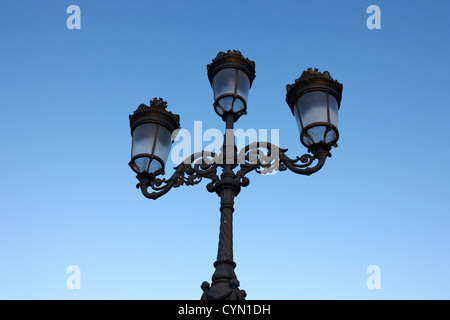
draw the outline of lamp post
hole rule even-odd
[[[138,187],[146,198],[157,199],[172,189],[185,185],[197,185],[204,177],[210,180],[206,187],[209,192],[215,192],[220,198],[220,225],[218,253],[211,285],[206,281],[202,283],[202,300],[245,300],[246,294],[244,290],[239,289],[239,282],[234,271],[236,265],[233,258],[233,226],[234,198],[238,195],[242,187],[248,186],[250,181],[246,174],[252,171],[263,173],[275,170],[284,171],[288,169],[296,174],[310,175],[320,170],[323,166],[327,157],[331,156],[330,149],[336,146],[339,137],[338,128],[338,114],[342,93],[342,84],[332,78],[328,72],[320,72],[316,69],[308,69],[291,85],[287,85],[286,101],[295,117],[299,130],[301,143],[308,148],[309,153],[295,158],[289,158],[285,153],[288,149],[282,149],[268,142],[255,142],[238,151],[235,146],[233,132],[234,124],[242,115],[246,114],[248,94],[255,77],[255,63],[246,58],[238,51],[219,52],[213,62],[207,66],[208,77],[213,89],[214,99],[214,111],[225,121],[226,127],[223,145],[219,154],[206,151],[194,153],[175,168],[175,172],[168,178],[159,178],[164,174],[165,166],[172,142],[171,135],[176,129],[180,128],[179,117],[166,110],[168,104],[161,99],[153,99],[148,106],[141,104],[130,117],[130,123],[132,138],[132,150],[130,166],[137,174]],[[219,168],[223,169],[219,178]]]

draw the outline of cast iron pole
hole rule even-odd
[[[240,185],[233,170],[237,165],[233,131],[234,119],[232,114],[226,115],[226,130],[223,149],[224,159],[223,170],[220,181],[218,182],[216,191],[221,200],[220,209],[221,216],[220,221],[220,228],[217,261],[214,263],[215,271],[212,277],[212,283],[210,287],[208,282],[203,282],[202,287],[204,293],[201,299],[208,300],[221,300],[225,299],[238,300],[244,300],[246,295],[245,291],[239,289],[239,282],[234,271],[236,264],[233,259],[233,223],[234,199],[240,191]]]

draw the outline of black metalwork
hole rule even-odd
[[[179,115],[178,115],[166,110],[167,106],[167,102],[160,98],[154,97],[150,102],[149,106],[144,104],[140,104],[138,108],[129,116],[131,132],[138,126],[143,123],[149,122],[158,123],[167,127],[171,131],[180,128],[180,119]]]
[[[312,154],[306,154],[300,157],[290,158],[286,155],[287,149],[280,149],[276,146],[268,142],[261,142],[248,145],[238,153],[233,145],[227,146],[225,143],[219,156],[206,150],[193,154],[175,168],[175,171],[170,178],[166,179],[155,178],[148,174],[138,174],[139,182],[137,186],[145,197],[152,199],[156,199],[167,193],[170,189],[179,187],[183,185],[191,186],[200,183],[204,177],[211,181],[205,186],[209,192],[216,192],[221,199],[220,210],[221,214],[218,252],[217,260],[214,264],[216,270],[212,278],[212,285],[205,281],[201,286],[203,292],[202,299],[214,300],[231,299],[243,300],[246,296],[245,290],[239,290],[239,282],[234,271],[236,265],[233,259],[233,239],[232,226],[234,207],[234,199],[239,193],[242,187],[248,186],[250,181],[246,174],[252,171],[262,174],[271,172],[275,170],[284,171],[288,169],[296,174],[310,175],[322,168],[327,157],[331,156],[330,151],[331,147],[325,144],[316,145],[310,150]],[[233,163],[227,163],[227,154],[228,150],[233,150]],[[222,173],[219,179],[217,169],[222,167]],[[232,170],[240,164],[240,169],[236,173]],[[154,192],[148,192],[149,187]],[[235,141],[230,139],[224,141]],[[239,159],[244,161],[239,163]]]
[[[336,98],[339,108],[342,96],[343,85],[336,80],[332,78],[328,71],[321,72],[316,69],[308,68],[307,70],[303,71],[302,75],[297,79],[295,80],[294,84],[290,84],[286,85],[287,94],[286,95],[286,101],[291,109],[293,115],[294,113],[294,109],[295,101],[302,95],[309,92],[314,91],[323,91],[328,92]]]
[[[240,191],[240,187],[245,187],[249,185],[250,181],[246,176],[247,173],[254,171],[260,174],[265,174],[273,172],[274,170],[283,171],[289,170],[295,173],[308,176],[320,170],[325,163],[327,157],[331,157],[331,146],[323,143],[316,145],[309,150],[312,154],[305,154],[292,159],[286,155],[287,149],[282,149],[268,142],[255,142],[245,147],[238,153],[234,150],[234,158],[236,162],[239,158],[243,158],[245,162],[239,163],[240,169],[234,174],[233,168],[237,166],[236,163],[229,164],[225,164],[225,151],[218,155],[208,151],[197,152],[186,159],[179,165],[175,167],[175,171],[170,178],[166,179],[157,178],[151,174],[143,173],[136,175],[139,182],[136,187],[141,189],[142,194],[147,198],[155,200],[165,194],[173,188],[177,188],[183,185],[189,186],[193,186],[200,183],[205,178],[212,180],[205,186],[209,192],[218,192],[226,185],[232,188],[237,195]],[[218,167],[223,168],[223,173],[219,179],[217,172]],[[223,177],[232,178],[227,181],[223,181]],[[150,193],[149,188],[155,191]],[[234,147],[227,146],[230,150]],[[216,160],[221,158],[221,162]],[[210,161],[218,161],[213,163]]]
[[[224,114],[223,118],[226,123],[226,131],[223,145],[219,154],[206,151],[197,152],[185,159],[181,164],[174,168],[175,172],[168,178],[159,178],[149,173],[141,173],[136,176],[139,181],[137,186],[145,197],[154,200],[164,195],[173,188],[177,188],[183,185],[190,186],[197,185],[205,178],[209,180],[205,188],[210,192],[215,193],[220,197],[220,227],[217,259],[214,265],[215,271],[212,277],[212,283],[203,282],[201,286],[203,292],[201,300],[244,300],[246,296],[246,291],[239,289],[240,284],[234,271],[236,264],[233,257],[233,224],[234,198],[239,194],[242,187],[247,187],[251,181],[246,175],[253,171],[262,174],[269,173],[275,170],[284,171],[288,170],[300,175],[310,175],[320,170],[324,165],[327,157],[331,157],[332,144],[320,143],[309,146],[308,154],[291,158],[286,155],[287,149],[282,149],[268,142],[255,142],[238,151],[234,144],[233,128],[237,116],[231,112]]]

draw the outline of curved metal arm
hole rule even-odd
[[[147,198],[155,200],[165,194],[173,188],[176,188],[182,185],[186,185],[188,186],[195,185],[201,182],[203,177],[212,180],[207,186],[208,191],[213,192],[215,183],[220,180],[217,174],[217,166],[214,153],[206,151],[201,151],[193,154],[184,160],[181,164],[174,168],[176,170],[169,179],[165,179],[155,178],[152,174],[146,173],[141,173],[137,175],[139,182],[136,187],[141,189],[142,194]],[[149,187],[156,192],[148,192]]]
[[[320,143],[309,149],[312,154],[305,154],[294,159],[289,158],[285,153],[289,149],[282,149],[268,142],[255,142],[242,149],[237,158],[242,160],[241,169],[236,173],[240,183],[243,188],[249,184],[249,179],[245,175],[249,172],[254,170],[261,174],[271,173],[275,170],[284,171],[288,169],[295,173],[305,175],[310,175],[320,170],[325,163],[327,157],[331,157],[331,148],[328,144]],[[312,166],[316,159],[316,164]],[[263,150],[267,150],[265,153]]]
[[[271,173],[275,170],[284,171],[288,169],[295,173],[305,175],[310,175],[320,170],[325,163],[327,157],[331,156],[330,151],[332,147],[324,143],[316,145],[308,150],[313,154],[307,154],[291,159],[285,153],[289,149],[282,149],[268,142],[255,142],[245,147],[236,155],[237,159],[237,163],[240,163],[240,170],[236,173],[236,178],[240,186],[245,187],[249,185],[250,181],[245,175],[254,170],[258,173],[263,174]],[[141,173],[137,175],[139,182],[136,187],[141,189],[142,194],[147,198],[152,199],[156,199],[162,196],[172,189],[184,185],[190,186],[195,185],[201,182],[203,178],[207,178],[212,181],[206,185],[209,192],[214,192],[216,183],[220,181],[217,172],[217,167],[222,165],[217,161],[222,155],[217,156],[214,152],[202,151],[193,154],[184,160],[181,164],[174,168],[176,170],[169,179],[156,178],[152,174],[146,173]],[[149,192],[147,188],[151,188],[154,192]],[[313,164],[317,159],[317,164]]]

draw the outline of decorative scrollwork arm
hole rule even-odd
[[[308,150],[312,154],[305,154],[300,157],[296,157],[295,159],[288,158],[282,150],[280,153],[280,163],[286,167],[286,168],[295,173],[305,175],[310,175],[318,171],[322,168],[325,163],[327,157],[332,157],[330,152],[331,148],[328,144],[320,143],[311,148]],[[313,166],[311,166],[316,159],[317,163]]]
[[[217,165],[215,162],[215,154],[207,151],[202,151],[193,154],[187,158],[175,168],[175,171],[169,179],[165,179],[157,178],[151,174],[147,173],[141,173],[136,176],[139,181],[136,187],[141,189],[142,194],[147,198],[154,200],[162,196],[172,189],[183,185],[192,186],[201,182],[203,177],[212,180],[207,186],[208,191],[212,192],[214,185],[220,179],[217,175]],[[150,188],[156,192],[149,192],[147,188]]]
[[[249,183],[249,179],[244,175],[254,170],[258,173],[265,174],[275,171],[284,171],[288,169],[295,173],[305,175],[310,175],[320,170],[325,163],[327,157],[331,157],[331,148],[328,144],[322,143],[317,144],[307,150],[313,154],[305,154],[299,157],[292,159],[285,154],[289,149],[282,149],[268,142],[255,142],[242,149],[238,156],[238,161],[241,160],[241,169],[236,173],[241,186],[246,187]],[[313,163],[317,160],[316,164]]]

